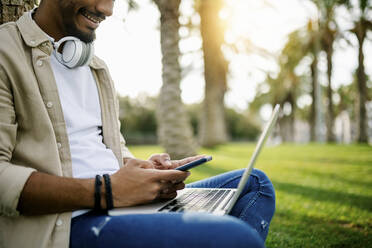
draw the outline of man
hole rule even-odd
[[[119,131],[117,106],[113,84],[105,64],[95,56],[90,61],[90,44],[95,38],[95,30],[104,19],[112,14],[114,0],[42,0],[38,9],[30,13],[26,13],[15,23],[8,23],[0,26],[0,247],[198,247],[262,247],[268,231],[268,226],[274,213],[275,203],[273,187],[265,175],[257,170],[253,171],[250,182],[231,213],[234,217],[229,216],[219,217],[207,214],[166,214],[109,216],[99,211],[88,211],[97,205],[106,210],[110,194],[114,207],[132,206],[158,199],[170,199],[175,197],[177,190],[184,188],[184,181],[190,173],[172,169],[198,158],[193,157],[171,162],[167,154],[156,154],[146,160],[135,159],[126,147]],[[236,187],[242,172],[236,171],[191,184],[190,187]],[[104,183],[111,181],[111,187],[100,187],[96,175],[110,175]],[[74,54],[68,52],[74,46],[81,46],[82,55],[74,60]],[[73,60],[78,66],[69,64]],[[105,189],[112,189],[111,194]]]

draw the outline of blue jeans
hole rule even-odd
[[[275,210],[275,195],[273,186],[265,174],[261,171],[254,169],[247,184],[238,201],[228,216],[219,216],[203,213],[159,213],[143,215],[139,214],[115,216],[109,216],[92,212],[73,218],[71,224],[70,247],[144,247],[177,247],[181,248],[200,247],[264,247],[264,242],[268,233],[269,225]],[[236,188],[242,175],[243,170],[236,170],[187,185],[187,187],[226,188]]]

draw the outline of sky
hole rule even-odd
[[[139,9],[128,13],[125,1],[115,1],[114,14],[101,23],[97,31],[97,38],[95,42],[95,53],[108,64],[116,88],[120,95],[134,98],[143,95],[154,96],[158,94],[162,83],[161,74],[161,60],[159,22],[160,15],[156,6],[149,0],[136,0],[139,4]],[[229,0],[230,7],[220,13],[221,19],[229,20],[230,28],[225,37],[226,43],[234,43],[238,37],[247,37],[255,44],[273,54],[278,54],[285,43],[288,33],[304,25],[309,17],[317,15],[315,9],[307,0],[268,0],[264,1],[250,0]],[[228,81],[229,89],[225,97],[226,105],[238,109],[245,109],[248,103],[254,99],[256,85],[265,80],[266,71],[276,72],[278,68],[274,60],[253,54],[232,54],[227,51],[226,55],[230,62]],[[204,91],[203,64],[201,49],[202,42],[199,34],[188,35],[187,29],[181,29],[179,33],[182,38],[179,45],[181,52],[186,54],[180,58],[181,68],[189,68],[181,81],[182,99],[186,104],[202,102]],[[337,50],[334,56],[334,71],[333,80],[335,87],[351,83],[352,71],[357,67],[357,58],[356,49],[351,47],[345,42],[340,42],[335,45]],[[372,76],[372,55],[372,46],[369,42],[365,48],[367,73]],[[193,0],[182,0],[180,10],[183,15],[191,15]],[[347,12],[341,9],[338,13],[342,27],[346,29],[349,24],[346,20]],[[197,24],[200,20],[196,14],[192,19]],[[356,45],[356,40],[351,37],[352,43]],[[180,23],[184,22],[185,18],[180,18]]]

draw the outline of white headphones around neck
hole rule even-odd
[[[53,43],[55,50],[56,57],[59,62],[69,68],[75,68],[81,66],[88,65],[93,57],[94,51],[93,43],[83,43],[80,39],[71,36],[67,36],[58,41]],[[59,48],[64,43],[61,53],[58,52]]]

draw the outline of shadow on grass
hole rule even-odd
[[[346,183],[371,189],[372,187],[372,182],[367,182],[359,180],[351,180],[345,176],[341,176],[337,174],[333,173],[325,172],[318,172],[310,169],[300,168],[296,168],[297,171],[300,171],[306,174],[320,178],[332,181],[338,181],[342,183]],[[364,179],[368,179],[367,176],[366,178],[362,178]]]
[[[279,182],[277,181],[273,181],[274,189],[284,191],[290,194],[298,194],[314,200],[319,201],[334,202],[342,205],[346,205],[355,207],[366,210],[372,212],[372,197],[363,196],[344,192],[339,192],[330,190],[326,190],[313,187],[299,185],[295,184]]]
[[[311,163],[318,165],[324,164],[337,165],[346,165],[367,166],[371,166],[372,164],[372,160],[351,159],[346,159],[330,158],[312,158],[308,160],[312,162]]]
[[[371,229],[366,226],[358,226],[352,223],[345,221],[334,220],[330,219],[304,215],[299,215],[293,212],[283,211],[275,213],[266,243],[267,247],[307,247],[311,248],[326,247],[334,248],[339,247],[351,247],[355,248],[360,247],[371,247],[372,241]]]

